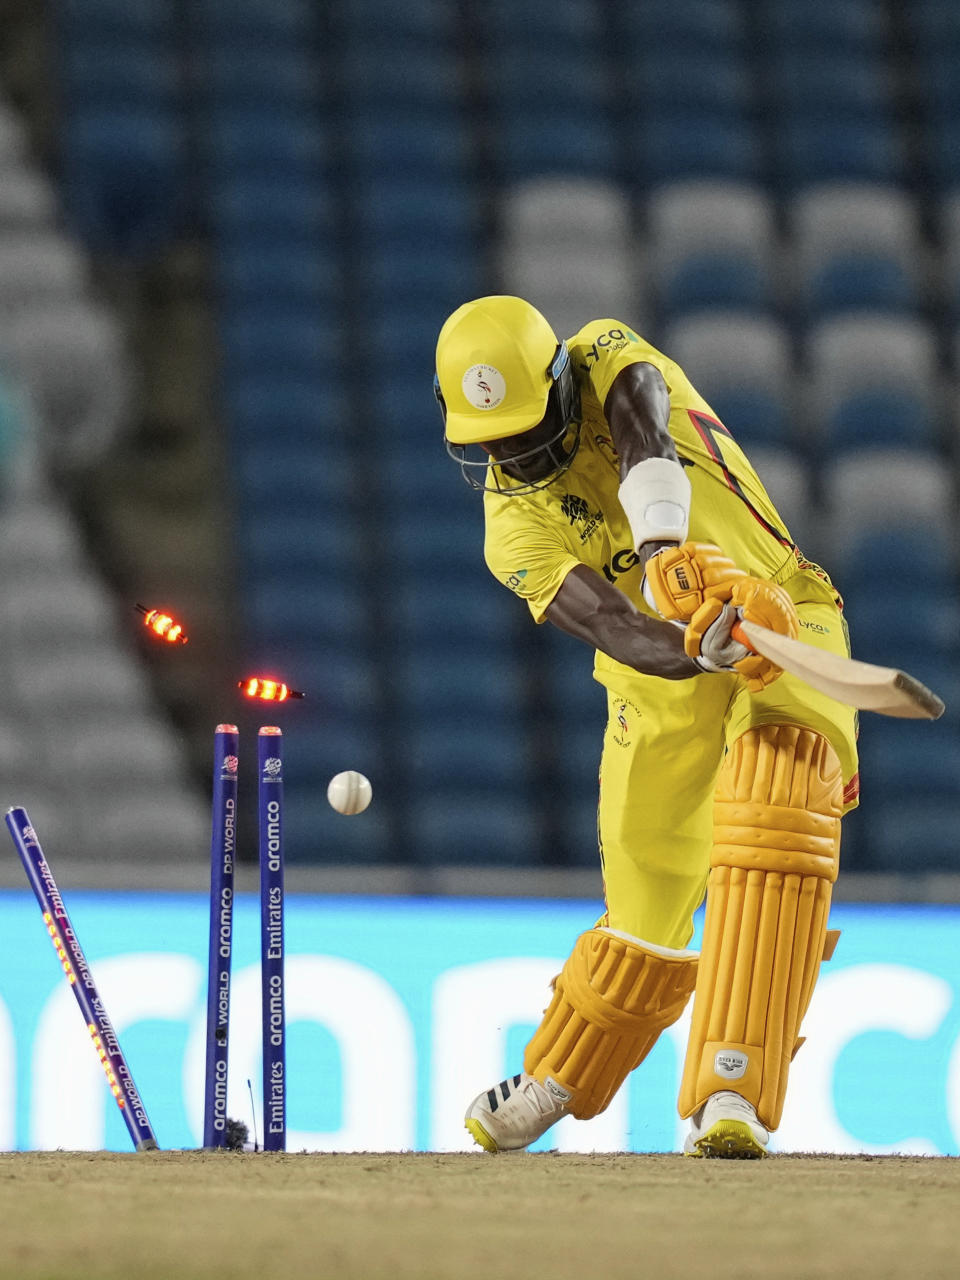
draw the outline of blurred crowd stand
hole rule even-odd
[[[845,598],[857,656],[908,668],[945,696],[949,712],[938,725],[911,727],[863,717],[863,808],[846,823],[844,866],[855,876],[939,876],[957,871],[960,776],[957,502],[960,347],[960,6],[941,0],[652,0],[624,6],[593,0],[418,0],[394,6],[359,0],[320,7],[305,0],[50,0],[43,32],[56,92],[46,177],[34,169],[14,113],[0,114],[0,165],[21,175],[0,188],[0,278],[10,282],[0,306],[0,345],[31,396],[52,482],[94,463],[94,515],[112,501],[122,510],[98,549],[122,560],[143,513],[123,494],[131,472],[110,470],[131,396],[172,405],[181,436],[208,442],[154,477],[179,519],[211,510],[214,515],[172,538],[158,501],[151,530],[156,575],[175,562],[160,550],[178,541],[197,562],[191,605],[212,630],[211,583],[233,596],[230,660],[271,665],[311,694],[291,721],[290,844],[294,864],[387,877],[412,866],[428,885],[458,867],[462,882],[517,867],[578,875],[595,869],[594,791],[604,709],[583,647],[530,621],[482,567],[479,507],[444,454],[431,389],[434,338],[445,316],[470,295],[517,292],[542,308],[563,337],[600,314],[626,323],[676,358],[751,456],[804,554],[827,565]],[[122,326],[88,283],[107,263],[139,282],[190,245],[190,323],[152,325],[129,365]],[[325,804],[326,778],[347,766],[372,776],[376,801],[362,820],[343,822]],[[209,704],[196,683],[168,700],[184,716]],[[149,573],[150,536],[137,565]]]

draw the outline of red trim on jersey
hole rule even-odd
[[[715,444],[712,435],[704,429],[701,419],[706,418],[717,426],[722,427],[718,420],[708,418],[708,415],[702,414],[692,410],[688,410],[688,415],[694,427],[711,457],[721,469],[729,487],[736,492],[730,473],[723,458]]]
[[[727,465],[713,436],[712,431],[705,428],[704,423],[708,422],[733,442],[733,436],[722,422],[702,412],[688,409],[688,415],[709,456],[715,461],[722,473],[728,487],[743,503],[759,524],[785,548],[795,550],[795,544],[758,512]]]

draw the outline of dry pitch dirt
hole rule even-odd
[[[192,1280],[196,1277],[358,1280],[532,1280],[611,1280],[772,1277],[778,1280],[824,1277],[929,1280],[960,1275],[955,1221],[960,1197],[960,1160],[947,1158],[777,1157],[760,1162],[696,1161],[679,1156],[475,1155],[388,1154],[340,1155],[165,1152],[142,1154],[60,1153],[0,1154],[0,1276],[5,1280]]]

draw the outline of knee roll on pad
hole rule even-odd
[[[645,1058],[663,1029],[678,1019],[694,989],[697,959],[694,953],[649,947],[642,942],[596,928],[580,935],[555,984],[553,997],[541,1023],[525,1050],[524,1068],[557,1098],[562,1093],[569,1095],[568,1112],[585,1120],[604,1111],[628,1074]]]
[[[781,1118],[790,1061],[798,1045],[798,1030],[811,998],[822,958],[832,950],[826,927],[833,887],[838,871],[843,790],[840,760],[826,739],[811,730],[790,726],[765,726],[749,730],[732,746],[719,776],[715,800],[714,841],[707,891],[707,908],[692,1024],[679,1100],[680,1115],[689,1116],[714,1092],[730,1088],[753,1102],[762,1123],[775,1130]]]

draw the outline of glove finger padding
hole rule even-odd
[[[650,558],[645,565],[644,598],[665,620],[687,622],[707,600],[729,601],[735,583],[747,575],[716,545],[688,541],[676,547],[666,548]]]
[[[731,603],[739,609],[744,620],[756,623],[795,639],[799,631],[799,620],[795,604],[784,588],[770,581],[750,577],[746,577],[735,585],[731,597]],[[781,668],[759,655],[752,655],[734,664],[736,670],[745,680],[750,692],[758,692],[771,683],[781,674]]]
[[[747,646],[732,638],[731,630],[741,616],[740,610],[718,599],[709,599],[701,606],[687,625],[684,634],[684,651],[705,670],[713,672],[732,671],[750,652]]]

